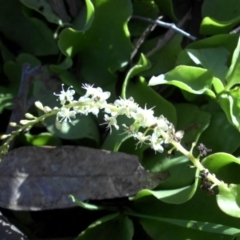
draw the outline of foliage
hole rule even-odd
[[[141,21],[131,16],[139,16],[154,19],[161,15],[178,23],[186,13],[186,6],[178,9],[171,0],[158,1],[126,0],[97,0],[75,1],[76,5],[61,6],[60,11],[46,0],[37,1],[33,0],[9,1],[0,0],[0,32],[2,37],[0,41],[1,61],[0,112],[2,116],[13,109],[13,100],[21,86],[22,64],[27,63],[32,67],[41,66],[41,72],[34,75],[34,82],[29,94],[39,101],[38,108],[29,108],[28,120],[16,123],[17,131],[1,136],[7,140],[1,149],[2,154],[7,152],[9,143],[23,130],[29,133],[18,135],[15,144],[35,146],[52,145],[60,146],[67,140],[79,145],[128,153],[137,155],[142,165],[151,172],[169,171],[171,177],[154,189],[144,189],[128,200],[130,206],[112,207],[104,206],[104,209],[115,212],[93,221],[76,239],[131,239],[144,232],[143,236],[147,239],[240,239],[239,217],[240,217],[239,197],[240,187],[239,167],[240,139],[240,93],[239,89],[240,63],[240,39],[238,34],[229,34],[240,22],[238,10],[239,1],[207,0],[203,2],[201,12],[203,17],[199,31],[204,37],[182,47],[183,36],[177,33],[159,48],[159,39],[165,40],[167,34],[165,28],[157,29],[144,40],[142,33],[150,24],[146,21]],[[78,98],[84,94],[82,84],[87,83],[111,93],[109,100],[113,102],[119,97],[126,99],[132,97],[141,108],[154,108],[155,116],[163,115],[174,127],[173,139],[169,140],[162,132],[165,151],[156,153],[147,145],[136,148],[136,142],[127,135],[121,134],[113,129],[111,134],[106,134],[101,113],[98,118],[92,115],[80,115],[71,122],[56,123],[56,114],[62,109],[53,109],[58,103],[53,93],[58,93],[62,83],[73,88]],[[102,206],[87,204],[70,196],[81,208],[95,211],[102,210]],[[132,125],[131,119],[122,116],[118,121],[118,125]],[[186,133],[181,141],[176,138],[179,129]],[[168,152],[171,143],[175,149]],[[205,145],[204,152],[197,147]],[[37,129],[38,136],[30,128]],[[193,164],[196,168],[189,168],[188,164]],[[200,191],[199,184],[204,191]]]

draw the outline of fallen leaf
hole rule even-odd
[[[140,164],[136,156],[117,152],[111,152],[77,146],[65,146],[57,148],[23,147],[14,150],[5,155],[0,165],[0,207],[16,210],[42,210],[68,208],[76,205],[70,200],[69,195],[73,195],[78,199],[82,201],[87,200],[93,200],[108,199],[131,196],[136,194],[140,190],[145,188],[150,189],[154,188],[169,176],[168,172],[151,173],[143,168]]]

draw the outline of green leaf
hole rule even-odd
[[[198,181],[195,181],[195,183],[189,186],[183,187],[184,188],[165,190],[161,190],[155,191],[147,189],[142,190],[139,192],[138,192],[136,196],[131,199],[132,200],[137,200],[144,197],[152,195],[153,196],[162,201],[166,203],[173,204],[181,204],[191,199],[197,189]]]
[[[25,145],[32,146],[61,146],[62,144],[60,139],[47,132],[48,133],[42,133],[37,135],[33,135],[29,133],[25,134],[22,137]]]
[[[215,48],[219,48],[219,47],[227,49],[229,53],[232,53],[234,50],[238,41],[238,35],[236,34],[221,34],[214,36],[210,37],[200,40],[194,42],[188,45],[188,48],[191,49],[196,49]],[[179,54],[178,58],[177,65],[192,65],[192,62],[189,57],[186,51],[184,50]]]
[[[196,49],[186,49],[187,52],[189,56],[197,65],[201,65],[202,67],[211,71],[216,78],[222,79],[223,83],[225,83],[225,77],[228,70],[227,66],[227,62],[229,54],[229,53],[225,48],[219,47],[217,48]]]
[[[148,197],[142,198],[133,202],[135,209],[137,213],[158,218],[165,218],[161,223],[159,219],[153,220],[141,218],[140,222],[145,224],[142,226],[153,239],[193,239],[199,240],[203,239],[212,240],[224,239],[229,240],[233,239],[231,235],[238,233],[239,223],[239,219],[231,217],[220,210],[216,203],[216,200],[214,196],[207,196],[205,192],[199,189],[189,201],[179,205],[165,203],[153,197]],[[184,220],[180,224],[174,221],[176,220]],[[177,182],[179,177],[174,177]],[[203,226],[202,230],[198,228]],[[228,236],[223,234],[231,234]],[[214,232],[218,233],[216,236]],[[179,226],[183,223],[182,227]],[[184,226],[184,221],[186,225]],[[192,223],[191,220],[194,220]]]
[[[111,214],[99,219],[93,223],[74,240],[91,240],[96,238],[99,240],[124,240],[132,240],[133,235],[134,231],[132,222],[127,216],[119,214]]]
[[[211,114],[205,111],[200,110],[196,105],[184,103],[182,104],[176,104],[175,106],[177,113],[177,123],[176,130],[184,130],[185,133],[183,138],[181,141],[182,144],[187,146],[190,147],[193,142],[197,142],[199,138],[205,129],[209,126],[211,118]]]
[[[101,210],[106,208],[99,206],[92,204],[86,203],[78,200],[72,195],[68,196],[72,199],[71,200],[79,206],[85,209],[90,210]]]
[[[162,190],[179,189],[192,185],[195,180],[195,170],[191,168],[189,168],[190,161],[184,156],[176,153],[170,158],[169,156],[164,156],[167,154],[155,154],[154,152],[151,154],[145,155],[143,160],[141,162],[142,165],[146,168],[154,172],[166,171],[169,172],[171,177],[167,179],[162,183],[159,185],[158,190]]]
[[[167,237],[167,239],[210,239],[233,239],[231,238],[224,238],[224,235],[235,236],[240,236],[240,229],[231,227],[226,225],[223,225],[215,223],[204,222],[191,220],[185,220],[161,218],[146,216],[145,219],[141,219],[140,222],[144,228],[149,234],[153,239],[163,239],[163,236]],[[209,235],[209,233],[213,233],[218,235],[212,235],[214,234]],[[159,224],[155,221],[162,222]],[[151,219],[153,220],[148,220]]]
[[[233,54],[231,65],[228,72],[226,77],[227,83],[226,89],[231,89],[234,85],[239,83],[239,78],[240,72],[239,67],[240,69],[240,39],[239,37],[238,42]]]
[[[221,107],[225,113],[230,124],[231,123],[239,132],[240,130],[240,118],[239,114],[240,108],[240,90],[238,87],[228,92],[224,92],[219,96],[218,101]]]
[[[214,93],[211,89],[211,85],[212,85],[214,81],[218,81],[218,79],[213,77],[212,73],[209,71],[205,69],[194,67],[189,66],[185,66],[181,65],[183,66],[177,66],[176,68],[169,72],[164,75],[163,74],[156,77],[155,76],[150,79],[149,85],[152,86],[160,84],[166,84],[173,85],[183,90],[196,94],[203,94],[203,93],[213,98],[217,98],[216,97]]]
[[[203,2],[202,9],[202,15],[203,17],[207,16],[212,17],[218,20],[223,21],[228,21],[240,15],[240,10],[238,7],[240,3],[240,1],[238,0],[231,0],[227,1],[223,0],[206,0]],[[217,5],[217,10],[216,8]]]
[[[213,153],[218,151],[232,153],[240,146],[240,137],[239,133],[236,128],[229,123],[229,121],[224,113],[219,107],[220,106],[215,103],[210,103],[205,105],[202,109],[208,112],[212,115],[210,123],[208,127],[202,134],[199,140],[199,143],[203,143],[207,148],[212,149]],[[221,105],[222,104],[220,99],[219,101]]]
[[[175,67],[176,60],[179,53],[182,49],[181,44],[183,37],[182,35],[178,34],[177,34],[171,38],[167,43],[148,57],[148,58],[151,63],[151,68],[148,70],[144,71],[142,75],[146,77],[148,77],[169,71]],[[141,51],[148,55],[158,46],[158,42],[162,40],[157,37],[146,41],[145,42],[141,48]]]
[[[103,86],[116,81],[116,77],[114,73],[116,70],[124,66],[128,63],[130,54],[132,50],[132,47],[127,26],[127,22],[131,14],[131,2],[128,0],[120,0],[114,1],[96,0],[92,2],[94,6],[95,12],[94,20],[90,28],[84,32],[80,32],[70,28],[63,30],[59,37],[59,48],[66,56],[73,57],[77,54],[80,54],[81,58],[81,67],[79,73],[85,81],[96,84],[98,86]],[[115,9],[121,9],[121,11],[115,11]]]
[[[238,24],[239,24],[240,20],[240,17],[237,17],[228,21],[218,21],[210,17],[205,17],[202,21],[200,28],[200,33],[203,35],[213,35],[226,33],[226,34],[230,32],[232,28]]]
[[[230,154],[221,152],[220,152],[209,155],[202,160],[202,164],[212,173],[216,174],[218,178],[222,180],[227,183],[240,183],[240,177],[238,173],[239,173],[240,169],[240,159],[237,158]]]
[[[78,15],[74,21],[73,22],[74,27],[78,30],[81,31],[87,31],[91,26],[93,22],[94,18],[94,7],[91,1],[89,0],[85,0],[86,6],[87,7],[83,6],[81,11],[79,11]]]
[[[219,193],[217,196],[217,201],[218,205],[222,211],[229,215],[233,217],[240,218],[240,185],[233,184],[229,184],[228,186],[225,184],[221,184],[219,187]]]

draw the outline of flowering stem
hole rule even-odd
[[[87,115],[90,113],[97,115],[100,109],[105,112],[104,119],[108,129],[112,132],[112,125],[118,131],[119,127],[117,124],[117,117],[121,115],[125,115],[129,118],[134,119],[133,124],[129,126],[123,125],[128,134],[138,141],[137,145],[147,144],[156,152],[164,152],[163,143],[170,143],[176,149],[188,158],[199,171],[206,173],[204,176],[206,184],[206,179],[212,183],[211,187],[222,184],[224,183],[217,179],[215,175],[209,173],[200,162],[199,158],[195,158],[192,153],[192,149],[189,151],[184,148],[180,143],[181,139],[183,136],[184,132],[182,131],[175,133],[175,129],[172,123],[162,116],[158,117],[154,116],[154,110],[139,107],[137,103],[134,102],[133,98],[125,99],[118,99],[112,104],[107,103],[106,100],[110,96],[110,92],[103,92],[101,88],[94,88],[91,86],[86,84],[82,86],[88,92],[77,101],[72,98],[75,92],[70,86],[66,92],[63,87],[60,94],[53,94],[59,97],[60,102],[62,106],[61,108],[54,108],[52,109],[46,106],[45,107],[39,102],[35,102],[35,106],[46,113],[39,117],[35,117],[28,113],[24,116],[31,120],[21,120],[20,125],[14,124],[19,128],[10,134],[2,137],[7,138],[6,142],[0,147],[0,155],[1,155],[7,152],[10,142],[21,132],[28,130],[35,124],[43,121],[50,116],[57,115],[57,120],[57,124],[61,125],[61,122],[71,121],[71,118],[75,118],[76,113]],[[66,102],[69,103],[65,105]],[[60,122],[58,119],[60,117]]]

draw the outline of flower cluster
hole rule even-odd
[[[174,126],[163,116],[156,117],[152,108],[147,110],[146,105],[143,109],[136,103],[135,103],[133,98],[125,99],[119,98],[112,104],[107,103],[107,100],[110,96],[110,92],[103,92],[101,88],[96,88],[91,85],[85,84],[81,87],[86,90],[86,94],[77,100],[74,100],[73,96],[76,92],[70,87],[65,91],[62,85],[62,91],[58,94],[54,93],[54,95],[58,96],[62,106],[57,115],[57,119],[60,118],[59,122],[66,121],[71,122],[71,119],[76,117],[78,113],[85,115],[92,113],[97,116],[100,110],[104,110],[104,124],[106,124],[111,134],[113,126],[117,131],[119,127],[117,120],[118,116],[123,115],[127,116],[129,118],[133,119],[133,123],[129,126],[123,124],[125,131],[135,139],[138,141],[136,145],[148,144],[148,145],[157,152],[163,152],[163,144],[171,142],[173,140],[179,143],[183,135],[183,131],[175,132]]]

